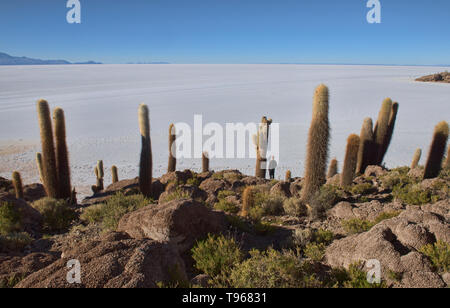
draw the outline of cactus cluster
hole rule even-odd
[[[139,106],[138,115],[139,125],[141,137],[141,153],[140,157],[139,178],[139,187],[142,194],[147,197],[151,197],[152,187],[152,155],[151,142],[150,131],[149,110],[147,105],[142,104]]]
[[[330,132],[330,128],[328,116],[329,106],[329,92],[327,87],[323,84],[316,88],[313,103],[313,111],[312,122],[309,131],[306,159],[305,177],[305,181],[301,197],[302,201],[309,202],[314,195],[318,192],[320,188],[326,181],[326,173]]]
[[[54,112],[54,123],[55,135],[53,135],[53,129],[50,114],[50,108],[46,100],[40,100],[37,104],[38,118],[39,122],[42,150],[42,154],[37,155],[37,162],[40,174],[48,197],[66,199],[70,199],[71,195],[70,172],[66,136],[64,112],[61,108],[56,108]]]
[[[434,178],[438,176],[441,170],[444,156],[446,150],[449,133],[449,126],[446,121],[442,121],[436,125],[434,133],[432,142],[430,148],[427,161],[425,168],[424,175],[424,179],[429,179]]]
[[[272,119],[268,119],[268,118],[264,116],[261,121],[259,125],[257,134],[253,136],[253,142],[255,146],[257,159],[256,158],[255,176],[259,178],[266,178],[267,168],[267,155],[269,139],[269,134],[270,126],[272,123]]]

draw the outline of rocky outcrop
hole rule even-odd
[[[159,282],[167,285],[174,284],[178,281],[187,281],[185,266],[175,247],[168,243],[164,243],[146,239],[132,239],[124,233],[110,233],[99,240],[91,241],[64,253],[62,258],[41,270],[30,275],[18,284],[16,288],[155,288]],[[74,259],[79,261],[81,265],[81,284],[69,284],[66,278],[68,273],[67,262]]]
[[[165,204],[155,205],[150,205],[137,211],[125,215],[119,222],[118,230],[124,232],[137,239],[147,238],[162,241],[169,242],[177,247],[180,253],[190,249],[197,240],[205,237],[210,233],[219,233],[225,231],[228,225],[225,215],[220,212],[216,212],[209,209],[202,204],[192,200],[184,199],[186,200],[176,200]]]
[[[417,78],[416,81],[423,82],[435,82],[446,83],[450,83],[450,73],[448,72],[441,72],[443,73],[439,73],[425,76]]]

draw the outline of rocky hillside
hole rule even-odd
[[[416,79],[416,81],[425,82],[433,82],[450,83],[450,73],[446,71],[446,72],[439,73],[425,76],[421,77]]]
[[[169,173],[153,181],[152,199],[139,195],[138,179],[118,181],[73,207],[46,197],[42,186],[37,184],[24,187],[24,200],[15,199],[11,182],[4,179],[0,180],[1,220],[0,286],[24,288],[33,287],[86,287],[91,288],[114,287],[320,287],[431,287],[442,288],[450,286],[450,225],[449,172],[445,169],[436,179],[422,180],[423,168],[386,170],[377,166],[369,166],[364,174],[357,177],[352,184],[343,188],[339,184],[339,175],[333,176],[308,205],[299,199],[304,180],[300,178],[272,181],[245,175],[233,170],[197,174],[190,171]],[[67,262],[72,259],[80,260],[82,268],[81,284],[69,284],[66,280]],[[366,279],[366,262],[374,258],[381,263],[381,284],[369,284]],[[252,187],[251,206],[244,215],[242,206],[248,202],[247,187]]]

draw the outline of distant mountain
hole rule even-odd
[[[0,53],[0,65],[59,65],[82,64],[101,64],[103,63],[91,61],[76,63],[72,63],[68,61],[64,60],[46,60],[36,59],[24,57],[17,57],[9,55],[5,53]]]

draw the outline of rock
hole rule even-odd
[[[45,253],[33,253],[23,257],[19,256],[10,256],[0,255],[0,286],[8,284],[11,278],[15,277],[20,280],[28,276],[33,273],[38,271],[47,266],[51,264],[58,259],[53,255]]]
[[[290,192],[291,196],[300,197],[302,186],[302,179],[297,179],[293,181],[295,182],[290,183]]]
[[[193,174],[190,170],[187,170],[183,171],[179,171],[171,172],[166,174],[161,177],[160,182],[164,185],[166,185],[171,182],[181,184],[186,184],[186,183],[189,179],[193,178]]]
[[[137,240],[129,238],[125,233],[109,233],[100,240],[91,241],[72,250],[63,252],[63,258],[32,274],[18,284],[16,288],[155,288],[159,282],[166,285],[174,283],[174,277],[181,281],[187,281],[185,266],[175,247],[170,244],[146,239]],[[79,260],[81,267],[81,284],[69,284],[66,279],[68,271],[67,262],[73,259]]]
[[[217,196],[218,192],[223,190],[230,189],[230,185],[224,180],[220,179],[210,178],[201,183],[199,187],[209,195],[213,195]]]
[[[180,252],[184,252],[191,248],[198,239],[203,238],[210,233],[219,233],[224,232],[227,228],[228,224],[224,213],[213,211],[209,209],[202,204],[192,200],[174,200],[174,201],[156,206],[151,205],[134,212],[125,215],[119,222],[118,230],[125,232],[132,237],[137,239],[148,238],[156,240],[169,242],[175,245]]]
[[[41,184],[39,184],[35,183],[37,184],[32,184],[24,186],[23,191],[24,189],[24,199],[28,202],[33,202],[43,198],[46,197],[45,187]]]
[[[262,185],[266,183],[268,181],[265,179],[259,178],[251,176],[249,176],[241,179],[241,180],[245,185],[246,186],[251,186]]]
[[[208,288],[209,286],[209,282],[211,279],[212,278],[208,275],[204,274],[202,274],[195,276],[191,281],[191,285],[195,286],[199,286],[203,288]]]
[[[428,260],[417,251],[425,245],[431,243],[440,238],[446,238],[445,234],[450,235],[450,231],[444,218],[435,213],[422,210],[418,208],[409,208],[397,217],[383,221],[367,232],[335,241],[327,248],[325,260],[332,267],[347,267],[352,263],[374,259],[379,260],[382,266],[382,275],[385,279],[389,279],[389,272],[402,273],[402,278],[398,286],[405,287],[441,287],[446,286],[438,274],[434,273]],[[348,208],[348,205],[341,205],[342,209]]]
[[[278,182],[271,188],[270,193],[272,195],[281,195],[287,198],[291,198],[291,194],[290,190],[291,184],[288,182]]]
[[[21,214],[21,219],[22,219],[21,223],[22,227],[20,231],[29,233],[32,237],[36,237],[40,235],[42,224],[42,218],[41,214],[26,202],[23,200],[7,197],[9,196],[4,196],[0,198],[1,203],[0,204],[1,207],[3,202],[13,204],[15,207]]]
[[[337,174],[332,177],[327,179],[327,180],[326,184],[329,185],[339,186],[341,181],[341,175],[339,174]]]
[[[355,218],[355,214],[353,212],[353,207],[351,203],[347,202],[341,202],[337,204],[334,207],[328,211],[328,216],[331,216],[344,220]]]
[[[368,166],[365,171],[364,174],[365,177],[380,177],[385,175],[389,172],[387,170],[379,166]]]
[[[424,169],[420,168],[413,168],[415,169],[411,169],[408,173],[408,176],[415,178],[423,178],[424,173]]]

